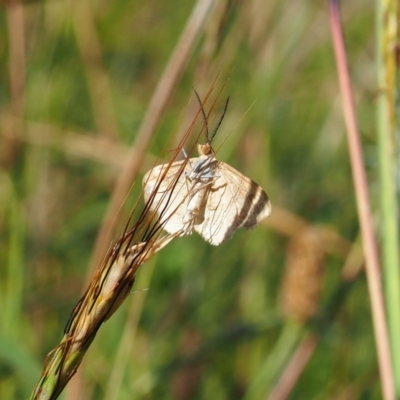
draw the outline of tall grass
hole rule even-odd
[[[0,217],[0,303],[2,307],[0,351],[0,398],[26,399],[39,378],[45,355],[60,342],[66,321],[85,287],[96,241],[117,183],[127,165],[140,156],[139,172],[128,196],[121,195],[113,230],[105,229],[107,240],[99,247],[103,255],[120,231],[141,190],[140,178],[155,163],[167,160],[199,108],[191,99],[193,85],[203,96],[216,80],[226,83],[219,99],[231,98],[229,110],[215,140],[219,159],[234,166],[265,188],[272,201],[272,216],[261,226],[249,232],[237,232],[231,240],[216,248],[208,245],[197,235],[174,240],[143,268],[127,302],[100,330],[79,370],[63,396],[67,399],[156,399],[313,398],[382,398],[380,382],[367,285],[361,268],[358,220],[330,34],[327,4],[314,2],[215,1],[198,36],[182,59],[182,69],[164,100],[153,94],[194,10],[196,2],[151,1],[77,2],[59,0],[3,8],[1,12],[0,79]],[[381,179],[379,173],[374,119],[377,93],[374,57],[374,5],[360,1],[342,2],[347,50],[373,211],[378,213]],[[308,228],[319,232],[319,251],[324,252],[320,295],[315,312],[307,320],[295,321],[282,310],[284,268],[290,255],[288,243]],[[157,98],[164,101],[158,115],[147,115],[155,131],[137,156],[137,138],[150,103]],[[223,107],[223,99],[215,114]]]
[[[398,215],[398,104],[399,79],[398,70],[398,55],[397,50],[399,34],[399,6],[397,2],[377,2],[376,13],[377,51],[377,77],[379,94],[377,104],[377,127],[380,186],[381,221],[380,230],[382,238],[382,249],[383,269],[389,327],[393,358],[393,364],[397,396],[400,396],[400,360],[396,356],[400,351],[400,273]]]

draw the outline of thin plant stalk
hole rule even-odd
[[[396,136],[397,130],[396,107],[396,74],[397,68],[395,51],[398,39],[398,18],[396,14],[398,7],[398,1],[394,0],[376,2],[376,18],[377,52],[376,56],[378,88],[377,113],[378,150],[380,179],[380,189],[382,253],[383,272],[390,339],[392,354],[400,355],[400,277],[398,215],[399,217],[396,192]],[[400,357],[393,357],[393,369],[397,396],[400,397]]]
[[[81,1],[69,0],[69,4],[78,47],[84,67],[85,75],[86,75],[93,113],[96,126],[98,133],[102,136],[110,139],[116,141],[118,137],[118,131],[112,96],[111,86],[108,78],[107,73],[102,61],[103,53],[98,35],[96,29],[91,3],[87,1]],[[101,101],[98,101],[100,96]]]
[[[307,366],[313,355],[321,339],[325,333],[329,333],[331,326],[327,321],[335,321],[335,314],[341,309],[341,305],[346,299],[347,288],[350,288],[352,283],[358,276],[364,264],[364,259],[362,255],[358,240],[355,240],[351,249],[348,253],[342,269],[342,282],[336,293],[332,297],[322,313],[313,321],[308,326],[309,328],[297,347],[293,352],[291,357],[273,388],[266,398],[269,400],[286,400],[290,395],[292,391],[295,387],[304,370]]]
[[[73,310],[64,330],[64,335],[60,343],[47,357],[41,377],[32,394],[31,399],[36,400],[49,400],[56,399],[74,375],[103,323],[110,318],[130,294],[138,268],[173,239],[186,233],[182,230],[175,233],[162,235],[163,228],[171,215],[165,215],[166,207],[163,202],[168,205],[170,200],[170,193],[178,182],[190,158],[184,161],[169,180],[170,190],[165,190],[158,200],[157,197],[160,186],[168,174],[171,167],[181,151],[192,130],[196,120],[202,109],[200,108],[195,118],[176,149],[172,158],[168,164],[159,175],[154,188],[147,198],[143,210],[130,228],[132,218],[139,204],[141,196],[137,201],[123,233],[111,249],[92,278],[87,289]],[[197,136],[198,141],[202,131]],[[156,208],[152,208],[154,201]],[[196,147],[193,145],[191,151]],[[213,86],[208,95],[212,92]]]
[[[188,61],[190,53],[192,52],[203,28],[215,0],[197,0],[195,5],[177,44],[162,75],[154,92],[134,143],[126,167],[122,170],[116,185],[106,214],[104,218],[102,226],[97,238],[92,260],[91,267],[87,276],[90,276],[92,269],[97,265],[103,254],[104,249],[116,215],[137,174],[145,156],[148,145],[155,129],[163,113],[178,81],[182,75]]]
[[[280,378],[278,382],[269,395],[267,400],[283,400],[288,397],[304,369],[307,365],[313,354],[319,342],[319,338],[311,333],[309,333],[304,337],[294,353],[291,359]]]
[[[291,321],[288,321],[284,326],[281,334],[272,351],[261,366],[247,390],[243,400],[254,400],[263,398],[263,394],[271,390],[277,372],[283,369],[292,352],[295,350],[300,338],[303,334],[301,325]]]
[[[371,305],[372,317],[378,356],[378,361],[384,400],[395,400],[395,394],[390,349],[381,280],[379,261],[376,241],[373,226],[366,174],[363,162],[363,156],[359,132],[355,115],[355,110],[349,74],[338,2],[334,0],[329,0],[331,28],[340,88],[342,97],[344,116],[348,141],[351,166],[355,191],[358,215],[366,264],[366,273]]]
[[[76,372],[102,324],[110,318],[128,296],[134,283],[137,269],[157,252],[167,245],[176,235],[167,235],[161,236],[162,228],[161,223],[155,213],[150,211],[151,207],[156,195],[157,186],[154,193],[150,196],[136,222],[129,228],[132,216],[128,220],[125,230],[121,236],[110,250],[107,256],[95,273],[86,291],[73,310],[64,330],[64,335],[60,343],[47,357],[41,377],[32,394],[31,399],[38,400],[47,400],[56,399]],[[166,168],[160,180],[164,179],[170,168]],[[179,153],[178,149],[169,165],[173,162]],[[183,169],[176,174],[175,179],[179,179]],[[140,198],[133,210],[132,215],[139,204]]]
[[[32,394],[31,399],[38,400],[51,400],[56,399],[76,372],[102,324],[109,319],[120,306],[129,294],[134,283],[137,269],[146,261],[170,242],[176,236],[170,235],[159,237],[160,229],[147,228],[142,242],[136,242],[135,235],[136,228],[141,225],[136,223],[132,229],[124,233],[111,250],[102,267],[97,270],[87,290],[73,310],[64,330],[64,335],[59,345],[48,354],[41,377]]]
[[[116,399],[120,397],[122,392],[121,388],[129,362],[134,354],[134,344],[139,321],[143,308],[146,297],[144,293],[140,298],[136,298],[135,301],[131,301],[129,307],[128,314],[115,358],[113,361],[113,367],[104,392],[104,399]],[[139,287],[148,287],[151,281],[155,265],[154,259],[147,263],[145,273],[143,270],[138,279],[137,283]]]

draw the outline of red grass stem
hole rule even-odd
[[[372,316],[376,342],[383,395],[385,400],[395,400],[395,395],[387,325],[382,290],[378,253],[373,227],[368,192],[366,173],[364,168],[362,150],[355,112],[343,35],[338,4],[337,0],[330,0],[330,21],[335,55],[343,104],[343,108],[347,134],[352,172],[355,189],[357,207],[361,230],[363,246],[366,263],[366,272],[371,304]]]

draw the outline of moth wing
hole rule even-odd
[[[180,231],[184,228],[184,218],[187,207],[187,200],[189,191],[187,179],[187,174],[191,171],[190,164],[197,160],[195,159],[177,161],[170,164],[165,164],[156,166],[145,174],[142,182],[146,204],[150,204],[149,209],[157,213],[159,217],[159,222],[168,233],[174,234]]]
[[[219,162],[215,173],[216,177],[211,187],[203,204],[203,213],[204,217],[201,223],[193,228],[206,240],[213,245],[218,245],[231,237],[236,229],[241,227],[247,229],[254,227],[263,219],[267,217],[271,211],[271,204],[265,191],[257,184],[249,178],[227,164]]]

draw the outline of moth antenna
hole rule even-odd
[[[215,136],[223,120],[227,110],[230,98],[229,96],[226,101],[224,109],[221,116],[220,116],[219,120],[216,125],[210,137],[208,134],[208,129],[207,132],[207,143],[210,144]]]
[[[205,125],[206,131],[206,135],[207,143],[209,143],[209,134],[208,123],[208,119],[205,112],[201,99],[198,93],[194,87],[193,88],[193,89],[195,93],[201,108],[201,110],[203,117]]]

